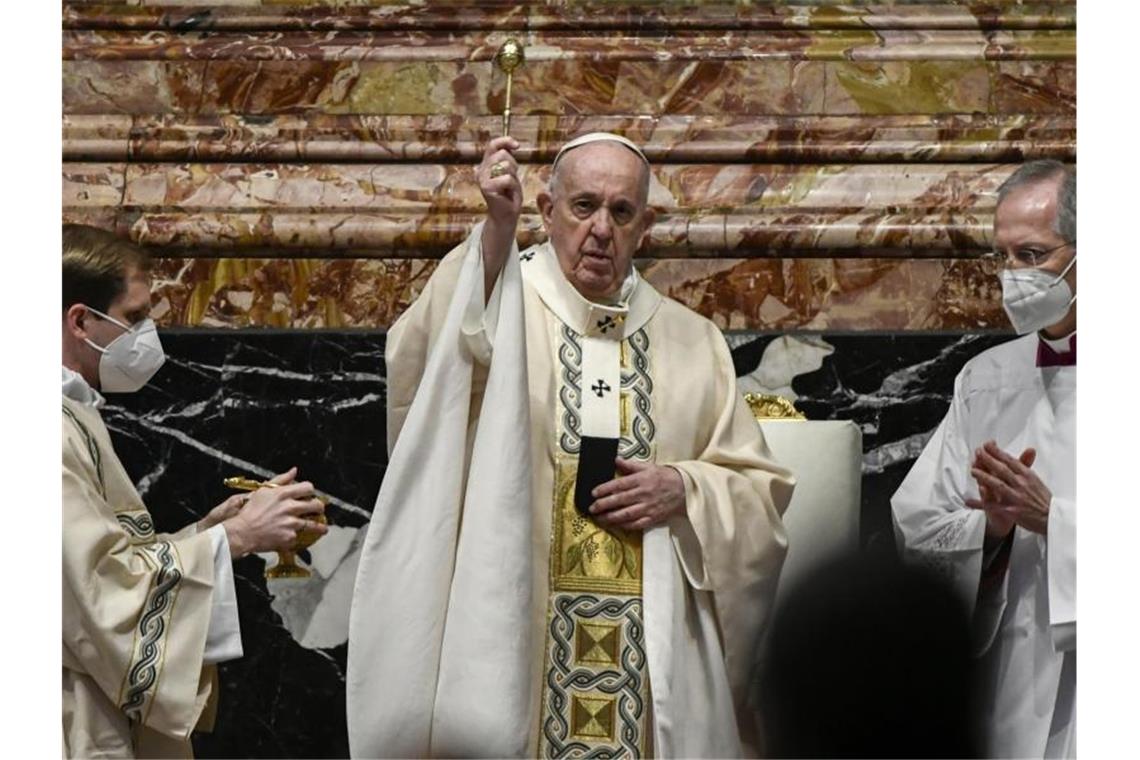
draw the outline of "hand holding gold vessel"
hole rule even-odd
[[[266,578],[302,578],[310,576],[310,572],[296,564],[296,552],[309,547],[328,531],[326,518],[323,513],[325,501],[314,497],[314,488],[310,482],[292,483],[296,468],[269,481],[259,481],[240,476],[226,478],[224,484],[228,487],[250,492],[237,514],[224,521],[231,544],[231,550],[235,557],[252,552],[274,550],[279,554],[279,562],[265,573]],[[232,501],[227,500],[218,509],[225,507]]]

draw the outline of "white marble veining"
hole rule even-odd
[[[790,385],[796,376],[816,371],[822,367],[823,359],[834,352],[834,348],[819,336],[792,336],[786,335],[775,339],[766,346],[757,369],[738,379],[738,388],[743,393],[751,392],[781,396],[793,401],[799,397]]]
[[[284,626],[301,646],[312,649],[337,647],[347,641],[349,616],[353,587],[364,534],[362,529],[331,525],[328,533],[309,548],[311,577],[302,579],[267,579],[267,586],[272,599],[271,608],[280,615]],[[277,562],[274,554],[260,554],[270,566]]]
[[[864,453],[861,472],[865,475],[881,473],[888,467],[900,462],[912,461],[918,457],[933,434],[934,430],[916,433],[899,440],[889,442]]]
[[[929,382],[929,375],[943,367],[951,356],[976,341],[976,336],[962,336],[939,351],[938,355],[932,358],[898,370],[886,376],[882,383],[880,393],[886,396],[896,398],[903,398],[910,397],[914,392],[917,385]]]
[[[209,445],[182,431],[156,422],[152,419],[152,415],[137,415],[115,406],[113,410],[126,419],[152,432],[161,434],[235,468],[242,473],[268,479],[276,475],[274,471],[250,461],[232,455],[216,447]],[[330,504],[350,513],[366,519],[370,519],[371,511],[351,503],[320,489],[315,489],[315,493]],[[132,435],[132,431],[114,424],[112,420],[107,419],[108,429],[126,435]]]

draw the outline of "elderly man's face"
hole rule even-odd
[[[1075,245],[1068,242],[1054,229],[1058,203],[1058,191],[1061,183],[1059,179],[1033,183],[1015,189],[1005,197],[995,212],[994,233],[994,249],[1005,256],[1006,266],[1015,269],[1035,266],[1043,271],[1058,275],[1064,271],[1075,255]],[[1060,322],[1044,327],[1044,332],[1048,337],[1059,338],[1071,333],[1076,327],[1076,305],[1074,302]],[[1070,267],[1064,277],[1072,293],[1076,293],[1076,266]]]
[[[645,166],[637,155],[618,143],[601,141],[576,148],[566,154],[559,164],[559,181],[551,193],[541,193],[537,200],[551,242],[563,272],[572,285],[587,299],[610,298],[617,293],[629,271],[632,258],[648,233],[655,214],[641,198],[640,187]]]

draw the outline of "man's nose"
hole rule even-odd
[[[601,240],[608,241],[612,236],[612,219],[608,210],[604,207],[599,207],[592,217],[592,226],[591,230],[595,237]]]

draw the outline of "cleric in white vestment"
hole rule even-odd
[[[630,264],[651,228],[648,163],[637,145],[615,135],[591,134],[569,142],[555,159],[549,190],[537,198],[550,241],[519,253],[513,238],[522,201],[511,137],[491,141],[478,172],[489,218],[442,261],[425,290],[389,333],[387,347],[390,460],[361,557],[351,613],[347,689],[350,750],[356,756],[738,756],[747,750],[751,719],[745,696],[760,632],[769,611],[787,545],[780,517],[794,488],[790,473],[774,463],[757,424],[737,390],[733,365],[724,337],[712,323],[655,291]]]
[[[994,227],[994,269],[1000,266],[1005,310],[1020,338],[985,351],[965,364],[957,379],[950,410],[892,500],[895,525],[906,555],[943,571],[972,606],[975,641],[984,676],[982,714],[988,753],[992,757],[1074,757],[1076,734],[1076,534],[1075,433],[1076,350],[1076,182],[1073,170],[1057,161],[1035,161],[1023,166],[1000,187]]]
[[[231,561],[253,552],[292,548],[301,528],[324,534],[328,528],[306,517],[324,510],[310,483],[293,483],[295,468],[273,479],[276,488],[264,488],[249,497],[234,496],[175,533],[161,533],[117,455],[102,416],[103,392],[124,393],[139,391],[162,366],[166,358],[152,319],[150,261],[145,251],[105,230],[64,224],[62,239],[62,650],[61,692],[63,755],[69,758],[192,758],[191,732],[211,729],[218,700],[216,664],[242,657],[243,650]]]

